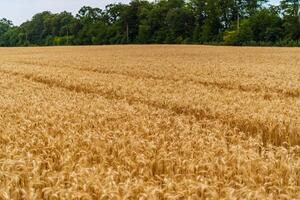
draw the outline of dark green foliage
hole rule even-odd
[[[167,43],[172,44],[217,44],[240,45],[258,45],[299,46],[300,36],[300,23],[299,4],[300,0],[282,0],[280,6],[275,6],[267,5],[268,0],[159,0],[155,1],[137,0],[133,0],[128,4],[124,4],[120,3],[107,5],[105,9],[94,8],[86,6],[82,7],[76,16],[66,12],[55,14],[46,11],[35,15],[31,20],[24,23],[19,26],[14,26],[9,20],[5,19],[0,20],[0,46],[24,46],[47,45],[81,45],[114,44],[134,44],[138,43],[142,44],[159,43],[163,44]]]

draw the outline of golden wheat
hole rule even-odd
[[[104,46],[98,47],[8,48],[0,49],[0,199],[300,199],[300,48],[250,48],[195,46]]]

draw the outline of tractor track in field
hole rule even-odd
[[[155,75],[148,73],[137,73],[126,71],[128,72],[120,72],[111,70],[107,70],[95,68],[71,67],[73,66],[63,65],[55,66],[43,63],[37,63],[25,61],[20,61],[18,62],[12,62],[18,64],[23,64],[31,66],[39,66],[56,68],[60,68],[71,69],[80,71],[111,75],[119,75],[128,77],[136,79],[150,79],[160,81],[170,81],[176,83],[180,82],[184,84],[196,84],[205,86],[209,86],[225,90],[235,90],[243,92],[254,93],[262,93],[263,96],[267,96],[271,93],[272,94],[276,94],[283,97],[296,98],[300,98],[300,89],[286,90],[278,88],[274,88],[268,87],[264,85],[255,85],[247,86],[249,85],[236,84],[232,82],[225,82],[209,81],[190,78],[183,78],[167,76],[161,76]]]
[[[52,87],[62,88],[72,92],[98,95],[110,100],[121,100],[126,102],[130,105],[137,103],[152,107],[169,111],[178,115],[184,115],[194,117],[199,120],[204,119],[218,121],[232,128],[236,128],[240,131],[245,133],[249,136],[260,136],[264,145],[269,143],[276,146],[280,146],[286,143],[293,145],[300,145],[300,140],[298,135],[299,131],[299,127],[288,124],[283,124],[279,126],[278,122],[260,122],[253,120],[245,119],[231,115],[227,115],[223,113],[213,113],[208,107],[198,108],[192,108],[188,106],[184,106],[164,101],[157,101],[136,97],[126,94],[120,94],[120,92],[114,89],[108,88],[104,90],[94,89],[92,84],[79,84],[66,82],[45,76],[37,75],[30,73],[14,72],[7,70],[0,69],[0,72],[6,74],[16,76]],[[270,124],[274,124],[274,126],[270,128]]]

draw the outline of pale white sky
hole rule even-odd
[[[85,5],[96,7],[104,8],[107,4],[119,2],[127,3],[131,0],[0,0],[0,19],[4,17],[8,19],[12,20],[15,25],[18,25],[27,20],[31,19],[34,14],[44,11],[50,11],[55,13],[57,12],[68,11],[76,14],[81,7]],[[279,0],[271,0],[272,3],[279,2]]]

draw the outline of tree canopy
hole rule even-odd
[[[68,12],[64,12],[55,14],[47,11],[37,14],[29,21],[27,21],[19,26],[14,26],[10,20],[6,19],[0,19],[0,46],[23,46],[46,45],[76,45],[111,44],[149,44],[153,43],[166,44],[216,44],[239,45],[267,45],[290,46],[300,46],[300,0],[282,0],[279,6],[270,5],[267,0],[159,0],[155,1],[137,0],[133,0],[128,4],[117,3],[108,5],[103,9],[86,6],[82,7],[75,16]]]

